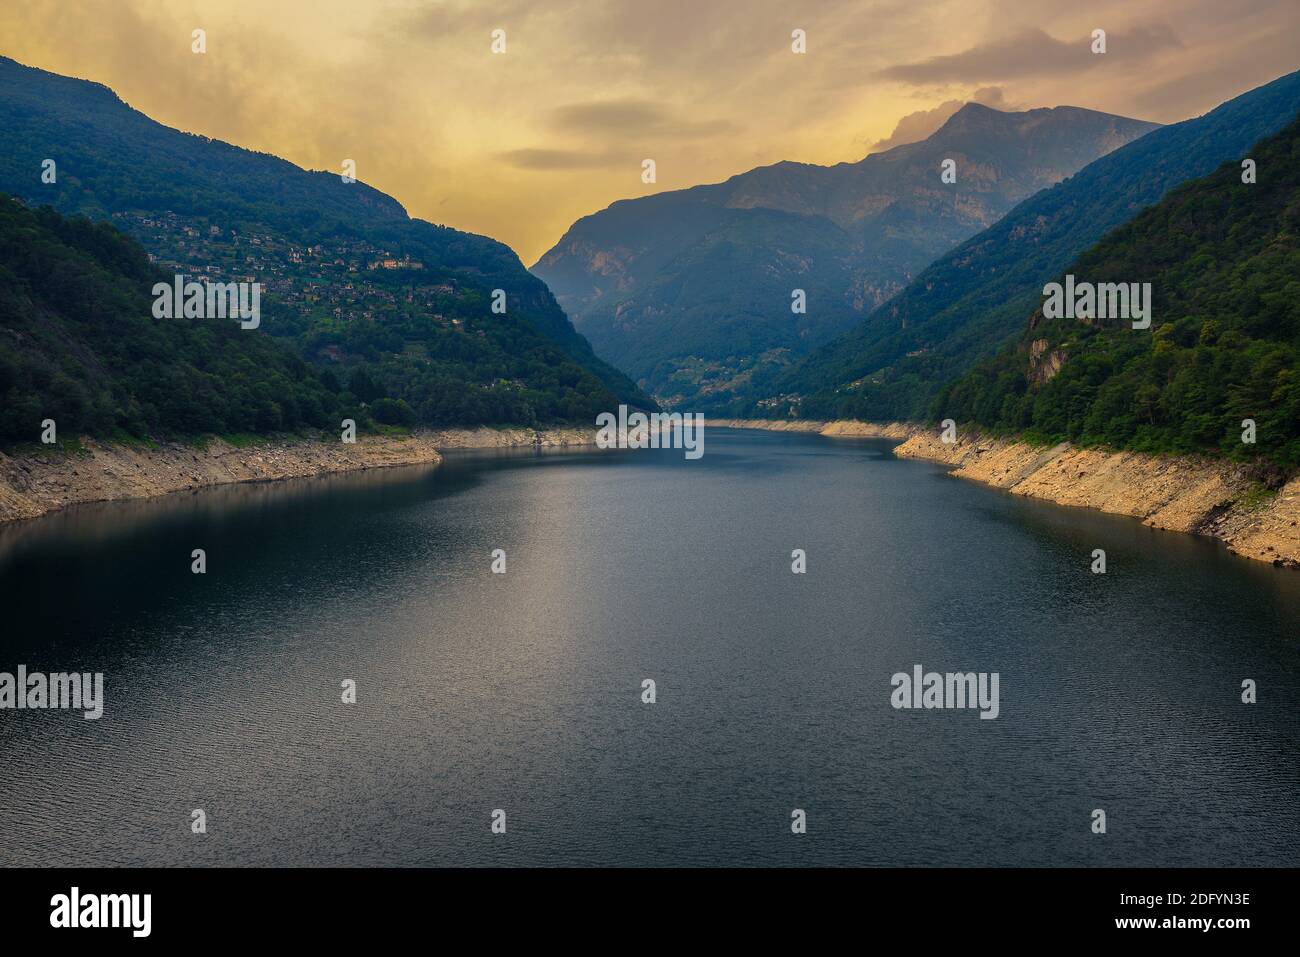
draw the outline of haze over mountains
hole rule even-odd
[[[725,182],[619,202],[579,221],[534,267],[597,351],[668,402],[707,408],[746,388],[754,371],[784,365],[842,331],[894,294],[933,258],[997,220],[1023,198],[1066,177],[1094,159],[1156,128],[1155,124],[1072,107],[1008,113],[969,103],[926,140],[828,168],[788,162],[752,170]],[[791,313],[793,289],[806,291],[807,312]],[[941,165],[950,158],[956,164],[956,183],[941,182]]]
[[[0,189],[28,203],[109,221],[138,240],[160,267],[215,281],[256,281],[266,288],[260,334],[270,334],[326,373],[345,395],[384,410],[383,422],[406,425],[587,421],[622,401],[644,406],[650,402],[626,377],[595,357],[541,282],[527,272],[511,250],[494,240],[411,219],[397,201],[359,182],[344,183],[338,174],[307,171],[281,159],[163,126],[132,109],[103,85],[32,69],[0,56]],[[495,288],[505,291],[506,313],[491,309]],[[43,162],[55,160],[56,181],[42,182]]]

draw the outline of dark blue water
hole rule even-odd
[[[709,430],[703,460],[685,461],[680,451],[454,454],[440,467],[221,489],[151,502],[90,506],[0,530],[1,669],[104,671],[107,703],[101,721],[62,711],[0,711],[0,860],[8,864],[576,864],[1227,865],[1294,864],[1299,848],[1300,574],[1235,558],[1213,542],[1143,528],[1138,522],[1014,497],[890,455],[888,443]],[[913,667],[1000,674],[1000,717],[981,721],[976,710],[893,710],[890,676]],[[207,550],[208,574],[190,574],[192,549]],[[791,549],[807,550],[808,574],[791,574]],[[1107,550],[1108,574],[1090,573],[1092,549]],[[1240,703],[1242,679],[1258,682],[1258,704]],[[790,833],[793,808],[807,811],[807,834]],[[494,548],[507,551],[507,574],[490,573]],[[358,703],[341,703],[342,680],[357,681]],[[207,834],[191,833],[192,809],[205,809]],[[644,678],[657,682],[657,704],[640,702]],[[1091,833],[1093,809],[1106,810],[1107,834]],[[490,833],[490,814],[505,809],[507,833]]]

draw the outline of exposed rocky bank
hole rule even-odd
[[[1221,460],[1076,448],[1068,443],[1042,448],[1021,442],[962,434],[951,444],[942,442],[938,430],[903,423],[821,422],[746,420],[717,420],[710,425],[819,433],[823,435],[897,438],[904,440],[893,450],[898,457],[930,460],[950,466],[954,475],[979,481],[1017,494],[1139,518],[1149,527],[1211,536],[1224,542],[1232,552],[1251,559],[1300,568],[1300,476],[1294,476],[1278,489],[1267,489],[1252,477],[1249,465]]]
[[[234,446],[216,437],[202,444],[127,445],[84,439],[76,452],[55,448],[0,455],[0,522],[31,518],[78,503],[154,497],[219,484],[286,479],[373,468],[436,463],[442,460],[438,450],[537,446],[546,447],[593,444],[595,432],[578,429],[535,430],[482,428],[467,430],[420,431],[406,436],[358,436],[355,445],[332,438],[270,438],[249,446]]]

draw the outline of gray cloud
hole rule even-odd
[[[621,162],[626,162],[626,158],[600,152],[539,148],[524,148],[497,153],[497,158],[508,165],[518,169],[537,171],[579,170],[609,168]]]
[[[633,132],[648,128],[654,129],[667,125],[666,112],[659,104],[641,100],[622,100],[574,104],[553,110],[553,121],[556,128],[567,131],[591,132]]]
[[[573,104],[555,109],[552,113],[552,126],[561,132],[621,136],[642,134],[653,135],[657,138],[670,137],[684,138],[710,136],[732,132],[735,126],[727,121],[689,120],[678,117],[660,104],[644,100],[615,100]]]
[[[1136,61],[1164,50],[1181,48],[1181,43],[1171,29],[1164,25],[1133,28],[1130,32],[1108,31],[1106,54],[1092,54],[1090,35],[1071,42],[1057,40],[1041,29],[1028,29],[1001,40],[972,47],[958,54],[933,57],[922,61],[889,67],[878,74],[882,78],[915,83],[969,83],[1078,72],[1118,61]]]

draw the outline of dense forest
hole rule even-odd
[[[793,408],[806,418],[913,419],[924,417],[943,386],[1018,337],[1047,283],[1101,237],[1191,178],[1207,175],[1226,160],[1243,157],[1254,143],[1283,129],[1300,111],[1300,75],[1298,71],[1241,95],[1200,117],[1159,129],[1095,161],[1069,179],[1024,201],[996,224],[937,260],[900,293],[847,333],[772,381],[755,381],[749,402],[731,411],[784,416]]]
[[[1288,468],[1300,465],[1300,266],[1300,119],[1245,153],[1256,165],[1257,182],[1247,184],[1241,161],[1229,162],[1207,177],[1185,184],[1092,247],[1065,271],[1083,282],[1152,282],[1154,303],[1151,329],[1138,331],[1123,321],[1045,319],[1040,308],[1017,346],[983,363],[941,392],[930,413],[1047,441],[1061,440],[1154,452],[1209,453],[1240,458],[1260,458]],[[1243,442],[1243,419],[1255,422],[1255,443]]]
[[[154,267],[140,246],[106,224],[64,217],[48,208],[30,210],[13,198],[0,193],[0,443],[36,442],[44,419],[54,419],[61,437],[84,435],[138,437],[293,430],[307,427],[336,428],[345,416],[368,422],[355,397],[322,377],[280,343],[229,320],[153,319],[150,292],[155,282],[171,280]]]

